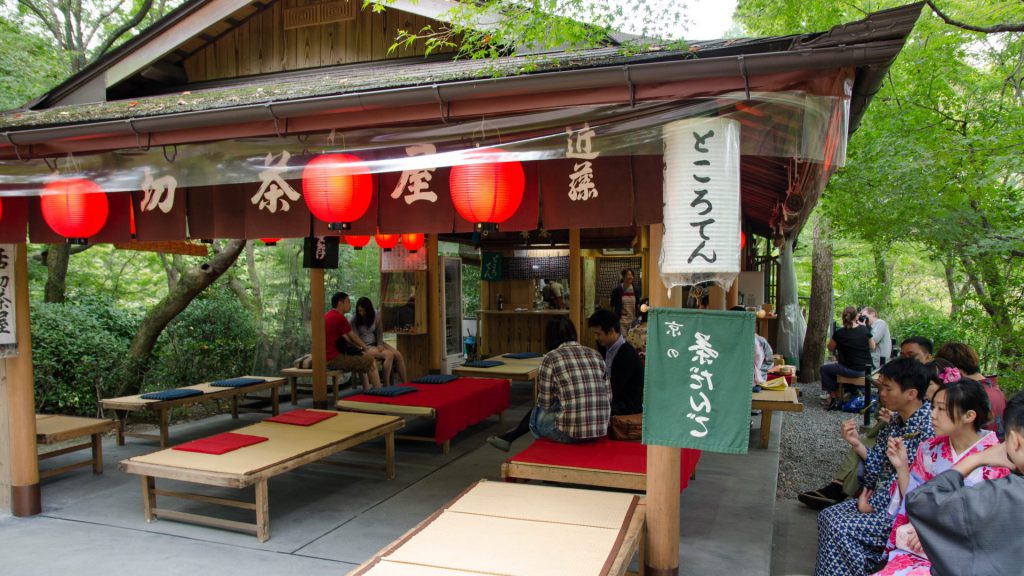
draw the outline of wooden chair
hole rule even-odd
[[[842,400],[845,396],[844,386],[851,386],[863,388],[863,392],[865,401],[865,407],[870,406],[871,402],[871,387],[873,382],[871,378],[871,373],[873,369],[873,365],[865,365],[864,370],[864,376],[858,376],[854,377],[837,375],[837,381],[839,396]],[[864,415],[864,426],[870,426],[871,410],[865,410]]]

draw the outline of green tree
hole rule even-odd
[[[849,146],[847,164],[830,182],[822,204],[839,236],[865,241],[870,273],[863,276],[882,302],[888,300],[889,256],[904,245],[921,253],[941,269],[957,319],[969,324],[974,308],[983,312],[989,332],[1001,342],[996,353],[1003,369],[1016,366],[1023,341],[1019,319],[1024,311],[1024,274],[1020,271],[1024,252],[1024,182],[1018,156],[1024,143],[1024,96],[1021,92],[1024,40],[1019,32],[991,33],[997,30],[1023,30],[1024,4],[1007,1],[979,4],[950,0],[925,12]],[[822,1],[780,2],[764,0],[741,0],[736,17],[754,34],[793,33],[797,26],[820,30],[857,16],[854,6]],[[900,2],[875,2],[861,8],[876,10],[894,6]]]
[[[457,58],[491,58],[543,49],[577,50],[617,44],[625,51],[634,51],[653,41],[664,42],[679,36],[685,22],[686,3],[681,1],[653,0],[622,0],[615,2],[596,2],[588,0],[523,0],[515,3],[504,0],[453,1],[448,12],[439,18],[444,23],[438,28],[427,25],[419,30],[401,30],[391,47],[392,51],[415,42],[425,42],[427,54],[442,48],[454,50]],[[363,5],[382,12],[393,0],[363,0]],[[625,35],[618,31],[627,28],[635,34]]]
[[[59,51],[55,50],[46,39],[26,31],[13,22],[0,16],[0,37],[4,38],[0,45],[0,110],[9,110],[19,107],[59,83],[67,74],[67,64]],[[31,70],[31,74],[26,74],[24,70]]]

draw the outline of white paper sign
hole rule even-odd
[[[15,285],[15,260],[17,252],[16,245],[10,244],[0,244],[0,357],[6,357],[15,355],[16,347]]]
[[[713,280],[727,290],[740,271],[740,126],[737,121],[723,118],[697,118],[673,122],[663,127],[664,157],[664,235],[659,264],[662,280],[666,287],[693,285]]]

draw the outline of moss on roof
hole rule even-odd
[[[692,57],[692,51],[667,50],[650,46],[641,54],[625,55],[611,47],[578,52],[564,52],[525,56],[507,57],[496,60],[404,59],[364,63],[265,76],[257,76],[220,82],[216,86],[128,100],[62,106],[36,111],[17,111],[0,114],[0,129],[15,132],[20,129],[60,126],[147,117],[186,112],[228,108],[245,105],[262,104],[309,98],[486,78],[512,77],[523,74],[598,67],[657,60]]]

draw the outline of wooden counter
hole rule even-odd
[[[544,340],[545,327],[551,318],[562,316],[569,317],[569,310],[550,309],[540,310],[513,310],[507,309],[502,311],[492,310],[477,310],[478,353],[480,357],[486,357],[501,353],[530,352],[545,353]]]

